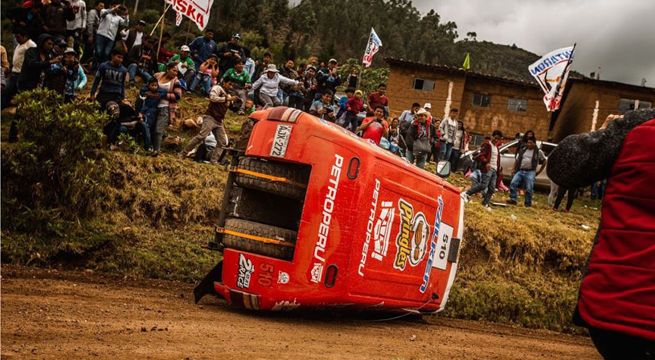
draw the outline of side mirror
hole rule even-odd
[[[440,161],[437,163],[436,174],[442,178],[447,178],[449,175],[451,171],[451,165],[449,161]]]

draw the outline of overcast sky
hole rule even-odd
[[[442,21],[453,21],[457,22],[460,39],[465,37],[467,32],[475,30],[478,39],[509,45],[513,44],[537,54],[542,55],[552,50],[577,43],[573,69],[587,76],[601,65],[601,79],[617,81],[640,85],[642,78],[646,78],[648,87],[655,87],[655,0],[413,0],[413,4],[424,14],[432,8],[440,14]],[[475,61],[473,53],[471,61]]]

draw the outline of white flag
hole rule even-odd
[[[537,61],[528,67],[530,72],[540,85],[545,94],[544,98],[544,102],[548,111],[553,111],[558,110],[561,102],[562,95],[564,91],[574,53],[575,45],[555,50],[545,55]]]
[[[368,42],[363,59],[363,63],[365,67],[369,67],[373,61],[373,57],[379,50],[379,48],[383,45],[380,39],[372,27]]]
[[[179,27],[183,19],[183,17],[182,13],[178,12],[176,12],[176,20],[175,25]]]
[[[205,29],[209,20],[211,8],[214,0],[165,0],[166,3],[171,4],[176,13],[176,23],[178,26],[181,21],[181,16],[185,16],[195,23],[201,31]]]

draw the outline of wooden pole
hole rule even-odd
[[[136,15],[138,10],[139,0],[136,0],[135,3],[133,15]]]
[[[161,26],[159,38],[157,52],[157,58],[159,55],[159,51],[160,53],[162,39],[164,31],[165,22],[165,18],[163,17],[162,16],[161,22]],[[164,12],[164,16],[165,14],[167,12]]]
[[[155,31],[166,14],[171,5],[169,4],[168,3],[165,7],[163,14],[160,17],[153,28],[150,34],[148,35],[152,36]]]

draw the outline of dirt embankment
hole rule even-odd
[[[116,277],[99,276],[92,273],[50,271],[2,266],[2,359],[38,358],[43,359],[88,358],[107,358],[118,359],[151,358],[200,359],[210,358],[251,359],[341,358],[356,359],[419,359],[436,358],[459,359],[599,359],[589,339],[551,332],[521,329],[494,324],[439,318],[427,322],[416,320],[374,321],[385,315],[375,314],[293,313],[260,314],[236,310],[213,298],[205,298],[200,306],[192,303],[191,284],[167,281],[129,281]]]

